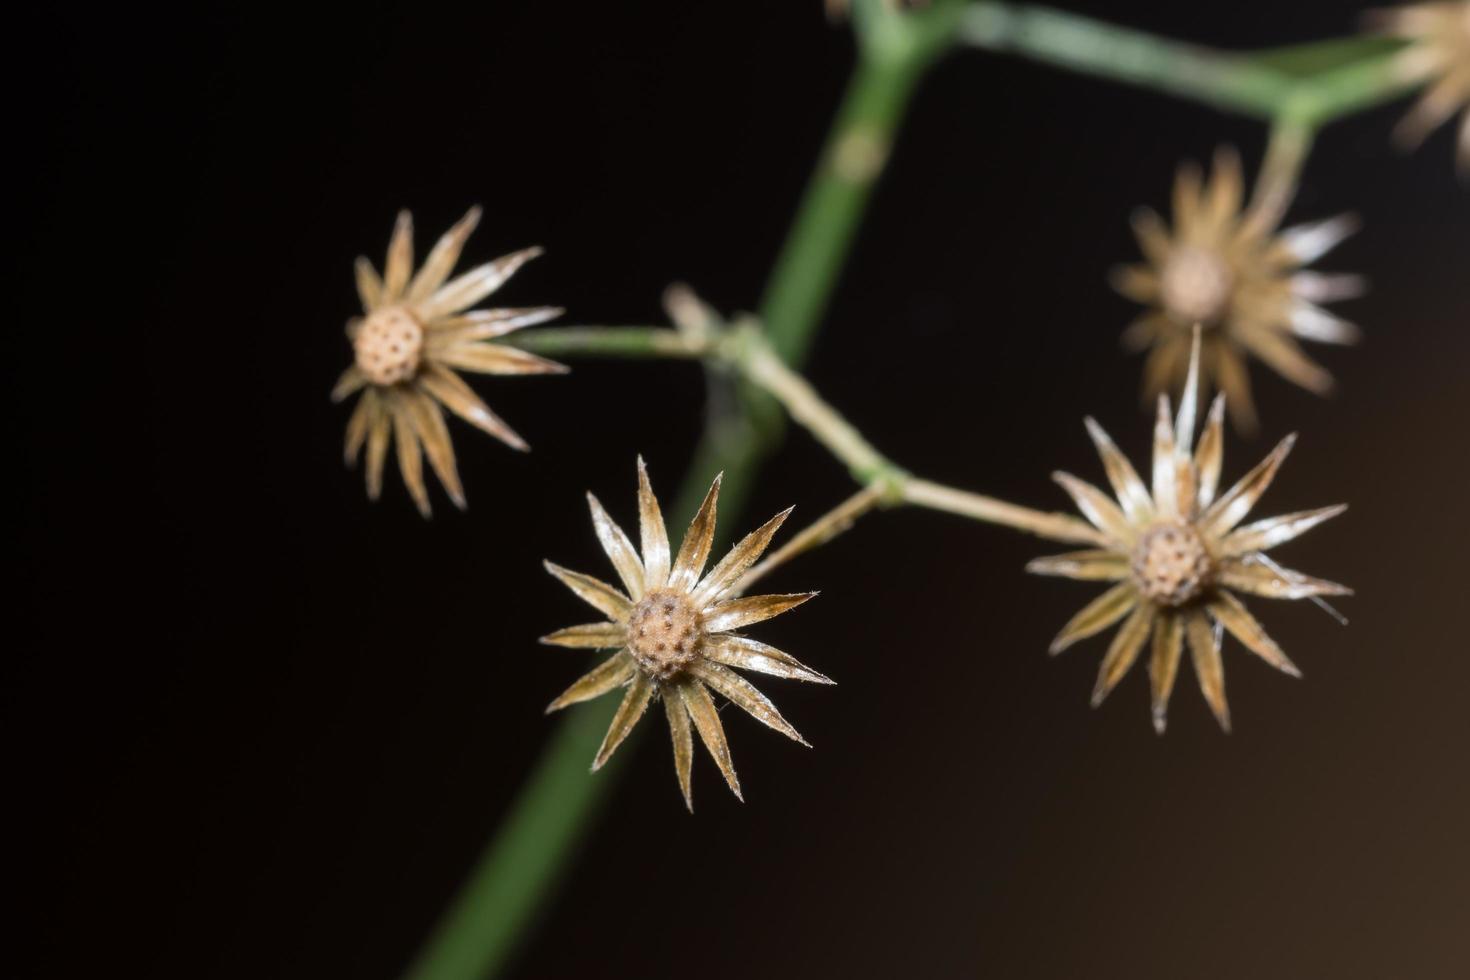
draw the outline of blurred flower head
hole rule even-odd
[[[1395,60],[1394,67],[1401,78],[1411,83],[1428,83],[1425,92],[1397,129],[1396,136],[1405,146],[1416,147],[1432,131],[1463,109],[1457,139],[1457,157],[1462,172],[1470,175],[1470,0],[1417,3],[1373,13],[1372,22],[1384,33],[1410,42]]]
[[[365,446],[367,495],[376,501],[381,492],[383,464],[390,441],[395,442],[401,475],[420,512],[428,517],[430,505],[421,467],[424,456],[457,507],[466,506],[443,408],[518,450],[528,445],[486,406],[455,370],[494,374],[537,374],[565,372],[564,366],[488,340],[560,315],[559,307],[471,310],[496,290],[525,262],[541,253],[539,248],[524,249],[477,267],[451,280],[449,275],[482,213],[476,206],[438,240],[417,272],[413,273],[413,227],[410,212],[400,211],[381,278],[366,257],[356,260],[356,283],[364,314],[347,324],[355,362],[343,372],[331,394],[335,402],[361,391],[347,428],[345,458],[351,466]]]
[[[1193,327],[1201,326],[1203,368],[1212,383],[1228,395],[1232,417],[1242,429],[1253,430],[1255,418],[1246,361],[1253,356],[1292,382],[1320,394],[1332,387],[1331,375],[1302,352],[1300,339],[1340,344],[1355,342],[1358,328],[1323,309],[1319,304],[1360,295],[1364,285],[1358,276],[1320,274],[1303,268],[1336,246],[1356,228],[1354,218],[1344,216],[1276,231],[1273,218],[1263,209],[1243,207],[1244,188],[1239,157],[1232,149],[1217,152],[1213,173],[1207,182],[1194,164],[1184,164],[1177,174],[1173,196],[1173,229],[1166,227],[1157,213],[1144,207],[1134,215],[1133,227],[1146,261],[1114,270],[1112,284],[1123,295],[1149,307],[1122,335],[1125,348],[1149,352],[1144,371],[1144,392],[1147,400],[1182,384],[1187,372]]]
[[[800,743],[807,744],[767,698],[732,668],[821,683],[832,682],[783,652],[735,631],[771,618],[807,601],[816,593],[739,597],[737,587],[741,577],[765,550],[791,510],[780,513],[734,546],[707,574],[704,570],[713,542],[720,480],[717,476],[676,554],[672,557],[662,515],[640,457],[638,497],[641,553],[590,492],[588,499],[595,531],[624,588],[546,562],[546,568],[575,594],[606,617],[606,621],[570,627],[543,637],[542,643],[571,648],[610,649],[618,651],[571,686],[546,709],[552,712],[621,688],[626,692],[591,767],[595,771],[605,764],[654,701],[663,703],[672,736],[676,774],[687,805],[691,810],[692,732],[696,730],[737,798],[741,794],[720,717],[710,692],[720,694],[762,723]]]
[[[1280,567],[1263,553],[1342,512],[1345,506],[1334,506],[1241,524],[1272,481],[1295,441],[1289,435],[1259,464],[1222,495],[1217,493],[1222,461],[1224,394],[1215,398],[1197,447],[1191,450],[1195,425],[1199,347],[1195,344],[1177,419],[1171,419],[1168,396],[1159,396],[1150,484],[1146,484],[1100,426],[1089,417],[1087,424],[1117,501],[1096,487],[1064,472],[1054,475],[1096,530],[1096,549],[1036,559],[1027,568],[1036,573],[1116,583],[1068,622],[1051,645],[1053,654],[1122,620],[1103,660],[1092,696],[1097,706],[1128,671],[1152,637],[1149,665],[1154,726],[1161,733],[1165,728],[1167,708],[1186,641],[1201,690],[1223,729],[1230,728],[1217,626],[1275,668],[1298,677],[1297,669],[1236,596],[1237,592],[1273,598],[1294,599],[1350,593],[1345,587]]]

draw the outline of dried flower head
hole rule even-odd
[[[470,310],[497,289],[522,265],[542,252],[538,247],[522,250],[477,267],[445,282],[482,213],[475,206],[436,243],[417,273],[413,275],[413,221],[407,210],[399,213],[381,279],[366,257],[356,260],[356,282],[364,313],[347,324],[355,361],[340,377],[331,395],[336,402],[362,390],[347,427],[345,458],[351,467],[365,444],[367,494],[374,501],[380,496],[382,469],[390,439],[396,441],[398,462],[405,484],[425,518],[431,510],[423,476],[421,450],[456,506],[466,507],[453,449],[441,406],[516,449],[527,450],[527,444],[485,405],[454,369],[499,375],[562,373],[564,366],[487,340],[558,316],[563,311],[554,307]]]
[[[733,631],[771,618],[807,601],[817,593],[739,597],[735,589],[743,573],[760,557],[791,510],[780,513],[738,543],[708,574],[702,574],[712,545],[720,480],[717,476],[672,561],[662,515],[641,458],[638,462],[641,558],[628,537],[589,492],[588,497],[595,531],[627,592],[599,580],[546,562],[547,570],[609,620],[560,630],[542,639],[543,643],[571,648],[616,649],[616,653],[570,687],[547,708],[549,713],[622,687],[627,690],[592,765],[593,772],[605,764],[654,700],[662,700],[671,730],[677,779],[691,812],[692,723],[736,796],[741,792],[711,690],[727,698],[762,723],[804,745],[808,745],[765,696],[731,668],[739,668],[797,680],[832,683],[786,653]]]
[[[1357,276],[1320,274],[1301,268],[1332,249],[1355,229],[1354,218],[1343,216],[1274,232],[1275,220],[1264,207],[1243,208],[1243,182],[1239,158],[1233,150],[1218,151],[1211,180],[1202,183],[1201,170],[1189,163],[1179,169],[1174,188],[1172,233],[1152,209],[1139,209],[1132,222],[1146,262],[1114,270],[1113,285],[1124,296],[1151,307],[1122,335],[1125,348],[1150,351],[1144,370],[1145,395],[1149,399],[1184,382],[1193,327],[1203,327],[1203,367],[1216,386],[1228,395],[1233,420],[1243,429],[1254,429],[1255,421],[1245,357],[1253,355],[1292,382],[1319,394],[1331,389],[1332,377],[1303,353],[1297,339],[1343,344],[1357,340],[1357,328],[1316,304],[1360,295],[1364,284]]]
[[[1066,473],[1053,474],[1092,526],[1065,540],[1095,545],[1094,549],[1038,559],[1027,565],[1031,572],[1118,583],[1068,621],[1050,648],[1053,655],[1123,619],[1102,663],[1093,693],[1093,705],[1099,704],[1127,672],[1152,634],[1149,668],[1154,726],[1163,732],[1168,704],[1186,639],[1201,690],[1223,729],[1230,729],[1216,624],[1269,664],[1296,677],[1300,673],[1233,593],[1241,592],[1285,600],[1351,593],[1345,587],[1285,569],[1262,554],[1344,511],[1344,504],[1239,525],[1268,487],[1296,439],[1289,435],[1259,464],[1224,494],[1216,495],[1222,460],[1224,393],[1215,399],[1197,447],[1191,454],[1196,411],[1199,347],[1195,345],[1177,421],[1171,422],[1168,396],[1159,396],[1150,490],[1100,426],[1090,418],[1085,421],[1117,499],[1116,503],[1096,487]]]
[[[1383,32],[1411,42],[1395,59],[1394,68],[1403,81],[1414,83],[1429,83],[1426,91],[1397,129],[1396,136],[1405,146],[1416,147],[1429,133],[1463,109],[1457,140],[1457,156],[1461,171],[1470,175],[1470,0],[1455,2],[1426,2],[1375,12],[1373,19]]]

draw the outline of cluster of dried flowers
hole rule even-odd
[[[1279,230],[1285,196],[1257,193],[1250,203],[1236,152],[1222,148],[1208,180],[1193,164],[1180,167],[1173,190],[1172,229],[1153,210],[1139,210],[1133,224],[1145,262],[1114,270],[1117,291],[1149,308],[1122,335],[1125,347],[1147,352],[1144,392],[1157,402],[1152,465],[1146,483],[1094,419],[1085,420],[1115,498],[1066,472],[1054,475],[1088,521],[1049,536],[1087,549],[1038,559],[1027,566],[1034,573],[1114,583],[1067,623],[1050,647],[1053,654],[1120,623],[1099,668],[1092,703],[1101,704],[1148,645],[1153,724],[1160,733],[1186,645],[1202,693],[1223,729],[1230,729],[1220,649],[1224,632],[1277,669],[1296,676],[1297,669],[1236,596],[1236,592],[1284,600],[1350,594],[1346,587],[1280,567],[1264,553],[1344,511],[1338,505],[1241,524],[1267,489],[1295,441],[1290,435],[1228,490],[1219,493],[1226,409],[1243,431],[1257,426],[1246,365],[1252,356],[1300,387],[1325,393],[1332,378],[1302,351],[1299,340],[1351,344],[1358,329],[1319,305],[1361,294],[1361,279],[1305,269],[1352,233],[1356,223],[1347,215]],[[743,596],[751,570],[791,511],[782,512],[742,540],[708,572],[720,483],[717,478],[674,555],[642,458],[638,460],[639,549],[589,493],[593,526],[623,588],[547,562],[546,569],[607,619],[553,632],[543,644],[615,652],[550,703],[548,713],[620,689],[624,696],[591,768],[601,768],[655,701],[666,709],[680,790],[692,810],[691,773],[695,730],[738,798],[740,789],[712,691],[803,746],[807,742],[737,669],[828,685],[831,681],[786,653],[738,632],[802,604],[816,594]],[[367,493],[378,499],[387,447],[394,441],[403,482],[424,517],[431,512],[421,464],[425,457],[455,505],[466,505],[442,408],[519,450],[527,446],[456,373],[546,374],[565,367],[492,340],[560,315],[558,307],[475,309],[540,249],[524,249],[448,278],[481,213],[474,207],[435,244],[415,274],[411,216],[400,213],[381,277],[366,258],[357,260],[357,286],[364,314],[347,325],[355,359],[333,389],[334,401],[361,392],[347,428],[345,453],[350,466],[365,448]],[[1404,79],[1429,84],[1399,134],[1412,144],[1470,103],[1470,1],[1411,4],[1376,16],[1379,30],[1410,41],[1394,64]],[[1461,163],[1470,167],[1470,116],[1467,109],[1457,137]],[[1205,383],[1219,391],[1194,442]],[[1176,416],[1167,393],[1183,386]],[[841,15],[847,3],[829,0],[829,11]]]

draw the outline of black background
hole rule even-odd
[[[353,310],[352,257],[382,255],[397,207],[414,208],[421,249],[474,201],[487,209],[466,258],[475,262],[536,242],[548,249],[496,299],[567,306],[566,322],[658,323],[664,284],[682,278],[723,309],[754,308],[851,63],[850,39],[809,2],[361,7],[328,23],[231,4],[197,14],[63,12],[20,25],[14,38],[39,64],[12,92],[27,180],[11,186],[24,219],[7,374],[11,485],[25,495],[8,558],[21,578],[4,682],[11,808],[45,825],[16,844],[41,865],[22,971],[47,976],[390,977],[404,966],[512,798],[552,725],[540,711],[589,661],[533,640],[587,614],[538,568],[543,557],[606,575],[580,496],[588,488],[631,523],[636,452],[671,499],[701,424],[702,380],[690,365],[578,363],[571,377],[476,382],[537,451],[523,457],[454,422],[471,510],[420,521],[390,467],[384,501],[370,506],[338,451],[347,410],[325,396],[350,354],[340,327]],[[1263,437],[1226,441],[1230,480],[1290,429],[1303,435],[1262,512],[1351,501],[1350,513],[1283,551],[1282,561],[1356,586],[1345,630],[1308,604],[1252,604],[1307,676],[1292,682],[1231,645],[1225,659],[1237,733],[1220,735],[1186,673],[1164,739],[1151,732],[1142,677],[1131,676],[1101,711],[1086,707],[1100,642],[1048,660],[1046,642],[1095,589],[1021,571],[1046,546],[1001,529],[915,511],[883,515],[771,581],[823,595],[760,633],[838,679],[838,688],[762,685],[817,748],[808,752],[727,711],[748,804],[730,799],[705,755],[695,763],[696,815],[683,812],[661,731],[641,741],[572,875],[523,949],[517,976],[1453,977],[1470,965],[1465,600],[1470,202],[1453,175],[1448,130],[1407,158],[1387,144],[1397,105],[1330,127],[1318,145],[1292,218],[1358,211],[1366,229],[1319,265],[1369,275],[1373,292],[1341,309],[1366,327],[1364,346],[1318,352],[1342,383],[1325,401],[1256,371]],[[1148,442],[1135,361],[1116,347],[1133,308],[1106,288],[1105,269],[1136,254],[1125,217],[1140,202],[1163,206],[1176,163],[1230,141],[1257,160],[1262,126],[1150,94],[981,53],[956,53],[924,82],[823,326],[810,376],[881,448],[920,473],[1047,509],[1066,506],[1051,469],[1101,478],[1080,419],[1094,413],[1136,460]],[[1353,31],[1345,4],[1073,2],[1069,8],[1225,47],[1284,44]],[[809,520],[852,490],[841,468],[796,431],[769,465],[739,530],[792,503]]]

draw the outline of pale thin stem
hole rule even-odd
[[[527,330],[510,336],[504,342],[526,351],[553,358],[574,355],[637,358],[701,359],[709,354],[708,341],[669,328],[628,326],[612,327],[576,326]]]
[[[746,378],[776,398],[782,404],[793,419],[804,427],[837,458],[847,465],[857,482],[867,484],[875,480],[892,478],[896,468],[850,423],[834,408],[824,400],[806,379],[786,364],[760,333],[752,329],[742,331],[742,340],[734,357],[735,365]]]
[[[859,518],[883,502],[888,495],[888,487],[874,483],[863,488],[800,532],[778,549],[750,568],[737,582],[730,592],[734,596],[743,595],[758,581],[795,558],[827,543],[851,528]]]
[[[880,502],[904,502],[1063,540],[1078,540],[1080,522],[1073,516],[1038,511],[911,476],[876,448],[800,374],[786,365],[755,325],[746,325],[712,336],[705,353],[711,361],[725,365],[775,399],[794,421],[806,428],[819,443],[848,468],[854,479],[865,488],[747,574],[745,585],[787,559],[827,541],[846,526],[840,526],[847,507],[859,515]],[[620,328],[588,328],[565,331],[577,335],[576,343],[562,348],[561,354],[628,353],[627,341],[648,342],[655,331],[630,327],[626,336]],[[650,356],[660,356],[659,344],[652,344],[646,352]],[[827,521],[838,530],[823,537]]]
[[[911,504],[1003,526],[1044,537],[1072,541],[1077,534],[1078,520],[1071,515],[1038,511],[982,495],[917,478],[909,478],[903,482],[901,488],[904,501]]]
[[[1264,230],[1274,229],[1285,214],[1295,194],[1298,179],[1315,139],[1315,127],[1289,114],[1281,114],[1273,123],[1259,177],[1248,210],[1249,220],[1256,223]]]

